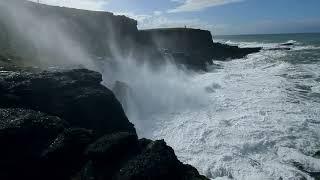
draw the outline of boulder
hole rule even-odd
[[[30,110],[18,109],[0,109],[0,179],[39,179],[39,172],[41,165],[41,156],[43,151],[53,142],[57,135],[63,131],[67,126],[66,122],[55,116],[50,116],[40,112]]]
[[[100,84],[102,80],[102,75],[96,72],[84,69],[76,69],[72,70],[64,70],[37,72],[25,71],[15,71],[17,72],[8,71],[0,72],[0,107],[21,107],[43,112],[63,118],[73,127],[83,128],[95,130],[99,135],[116,132],[125,132],[136,133],[133,124],[130,123],[125,114],[120,103],[109,89]]]

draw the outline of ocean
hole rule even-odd
[[[214,66],[210,72],[204,73],[191,73],[186,76],[171,70],[167,70],[160,76],[148,76],[153,80],[144,89],[151,89],[150,94],[143,92],[138,99],[143,99],[144,109],[152,109],[141,116],[136,116],[127,111],[129,118],[133,120],[140,136],[155,139],[165,139],[168,144],[173,147],[179,159],[185,163],[193,165],[203,174],[212,179],[234,179],[238,180],[277,179],[314,179],[308,172],[320,172],[320,159],[315,158],[314,154],[320,150],[320,34],[282,34],[280,35],[258,35],[216,36],[213,41],[244,47],[264,47],[261,52],[252,54],[245,58],[227,61],[214,61]],[[290,50],[268,50],[275,48],[283,47],[281,43],[293,43]],[[135,86],[144,87],[141,84],[133,83],[129,86]],[[144,74],[140,76],[144,79],[149,78]]]

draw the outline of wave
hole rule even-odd
[[[289,40],[285,42],[281,43],[260,42],[255,42],[235,41],[218,39],[214,41],[230,45],[233,45],[238,46],[242,48],[247,48],[262,47],[264,51],[265,50],[279,48],[280,51],[281,49],[282,48],[291,48],[291,51],[313,50],[317,50],[320,49],[320,46],[308,45],[304,44],[294,40]],[[291,46],[287,46],[283,44],[288,44],[290,43],[294,44]]]
[[[320,160],[312,157],[320,146],[319,120],[320,114],[319,108],[320,104],[319,84],[320,80],[320,65],[310,64],[299,64],[290,62],[290,57],[299,63],[301,57],[297,56],[291,57],[294,51],[270,51],[266,50],[248,56],[244,58],[225,62],[214,60],[214,64],[221,68],[213,68],[212,72],[200,74],[182,71],[170,63],[155,71],[146,65],[137,64],[124,59],[119,67],[105,70],[104,74],[106,83],[113,84],[106,78],[111,77],[127,84],[132,88],[133,94],[129,98],[129,102],[133,102],[125,112],[136,126],[139,136],[155,139],[165,139],[168,144],[174,148],[179,159],[185,163],[193,165],[203,174],[212,179],[235,179],[239,180],[256,179],[313,179],[302,168],[307,171],[320,172]],[[279,43],[221,41],[221,42],[242,47],[257,47],[272,48],[277,47]],[[299,42],[293,42],[296,44],[291,48],[303,48],[310,49],[318,47],[305,45]]]
[[[210,103],[195,109],[181,109],[174,113],[165,113],[150,117],[150,121],[155,122],[152,126],[151,138],[163,138],[174,148],[179,159],[198,168],[202,174],[213,179],[235,179],[239,180],[256,179],[313,179],[304,171],[320,172],[320,160],[311,156],[320,146],[318,128],[320,113],[317,109],[319,102],[314,101],[300,97],[298,90],[304,85],[311,94],[317,92],[319,88],[314,80],[320,76],[314,73],[317,68],[312,65],[299,65],[284,61],[288,55],[288,51],[263,51],[250,55],[245,58],[227,62],[215,61],[214,63],[224,67],[213,72],[199,75],[193,78],[194,84],[207,90],[206,96]],[[252,43],[250,46],[260,44],[269,47],[274,44],[258,43]],[[307,75],[302,77],[302,71]],[[303,80],[301,78],[308,78]]]

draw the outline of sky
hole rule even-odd
[[[286,33],[297,33],[320,32],[320,0],[40,0],[41,3],[62,6],[101,11],[108,11],[117,14],[125,15],[138,20],[138,28],[143,29],[170,27],[182,27],[186,26],[192,28],[208,29],[215,35],[244,34],[263,34]]]

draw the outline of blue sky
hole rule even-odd
[[[209,29],[215,34],[248,34],[271,33],[289,33],[312,32],[320,32],[320,0],[42,0],[42,2],[55,5],[72,7],[84,9],[102,10],[114,12],[116,14],[123,14],[138,20],[139,28],[144,29],[148,28],[171,27],[182,27],[185,25],[189,27],[198,28]]]

